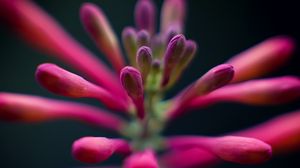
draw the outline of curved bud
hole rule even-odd
[[[132,28],[130,27],[128,27],[124,29],[122,33],[122,39],[123,45],[127,54],[130,64],[130,65],[135,66],[136,64],[136,54],[138,49],[137,42],[137,35],[136,31]]]
[[[77,75],[67,71],[55,65],[55,64],[46,63],[39,65],[36,71],[36,78],[41,85],[52,92],[56,94],[65,96],[70,97],[79,98],[86,97],[91,98],[95,98],[102,102],[107,106],[112,109],[125,111],[128,109],[128,105],[124,102],[120,100],[115,97],[110,93],[104,89],[89,82]]]
[[[150,48],[145,46],[141,46],[143,47],[140,47],[137,53],[136,61],[139,69],[142,75],[144,83],[146,82],[147,77],[150,72],[152,64],[152,52]]]
[[[209,151],[212,152],[223,160],[243,164],[257,164],[262,163],[270,159],[272,154],[272,150],[271,146],[257,139],[233,136],[225,136],[223,137],[212,138],[208,137],[178,137],[172,138],[167,140],[167,145],[171,148],[184,148],[199,147],[204,148]]]
[[[111,63],[118,73],[125,64],[117,38],[105,16],[105,15],[102,10],[95,5],[91,3],[84,3],[81,8],[80,11],[81,20],[85,28],[90,35],[96,43],[98,48],[104,53],[107,58]]]
[[[121,131],[126,123],[117,116],[95,107],[71,102],[54,100],[35,96],[17,94],[7,93],[0,93],[0,119],[6,121],[29,122],[39,122],[56,119],[72,119],[78,120],[84,122],[88,124],[92,124],[96,126],[103,127],[116,131]]]
[[[159,166],[157,160],[153,151],[149,149],[146,150],[142,152],[139,152],[132,155],[127,158],[126,159],[123,166],[125,167],[123,168],[159,168]]]
[[[186,5],[185,0],[165,0],[162,7],[161,18],[161,26],[160,31],[163,33],[167,31],[170,26],[177,25],[180,29],[180,33],[182,33],[184,28],[184,24],[186,12]]]
[[[233,65],[236,71],[235,77],[232,82],[238,82],[262,76],[276,69],[285,64],[285,63],[291,55],[294,49],[294,43],[292,39],[288,37],[282,36],[277,36],[279,37],[274,37],[266,40],[255,46],[237,55],[230,59],[227,63]]]
[[[170,76],[172,72],[176,66],[184,50],[185,44],[185,37],[181,34],[179,35],[177,35],[174,37],[172,39],[169,43],[163,59],[163,77],[162,84],[161,84],[163,87],[167,85],[169,81],[170,77]]]
[[[122,69],[120,75],[120,80],[123,87],[126,91],[127,93],[134,103],[137,109],[137,114],[140,119],[142,119],[145,117],[144,102],[144,91],[141,73],[136,69],[132,67],[128,66]]]
[[[115,153],[128,154],[131,152],[130,146],[129,145],[125,140],[117,139],[110,139],[103,137],[84,137],[75,141],[72,146],[72,153],[74,157],[78,160],[82,162],[89,163],[97,163],[102,162],[106,160],[112,155]]]
[[[148,46],[149,48],[150,44],[150,35],[147,31],[143,30],[142,30],[138,32],[137,35],[137,41],[138,47],[144,46]]]
[[[156,9],[154,4],[152,0],[139,0],[136,5],[135,8],[135,19],[136,27],[140,30],[146,30],[151,34],[153,34],[155,32],[155,28],[156,24],[155,23],[156,13]]]

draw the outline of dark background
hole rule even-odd
[[[220,1],[214,0],[190,0],[186,30],[187,37],[195,40],[200,44],[197,56],[193,63],[175,89],[168,95],[171,95],[198,77],[212,67],[225,61],[239,52],[271,36],[283,34],[293,36],[297,42],[300,38],[299,13],[299,5],[293,0],[277,1],[243,0]],[[70,154],[70,148],[73,141],[84,136],[103,136],[116,137],[114,134],[72,121],[52,121],[47,123],[37,124],[20,124],[0,122],[0,167],[21,168],[28,167],[59,168],[83,166],[84,165],[74,160]],[[164,133],[168,135],[177,134],[190,134],[215,135],[246,128],[283,113],[299,109],[299,101],[285,105],[270,107],[253,107],[235,104],[222,104],[189,114],[173,122]],[[63,99],[63,97],[55,96],[39,86],[34,78],[34,72],[37,65],[46,62],[54,62],[63,66],[60,62],[34,50],[20,40],[0,24],[0,47],[1,55],[0,74],[1,78],[0,85],[0,91],[34,94]],[[79,6],[84,0],[66,0],[62,1],[42,0],[35,1],[53,16],[77,39],[84,45],[102,58],[103,56],[98,51],[81,26],[78,15]],[[133,25],[133,13],[135,0],[118,1],[114,0],[99,0],[94,2],[100,5],[110,20],[119,37],[123,26]],[[279,167],[300,167],[299,159],[300,152],[282,156],[274,157],[271,161],[258,167],[270,168]],[[297,49],[292,59],[287,65],[268,76],[277,76],[289,74],[300,76],[300,58],[299,49]],[[232,164],[223,164],[218,167],[227,167],[242,168],[255,166],[244,166]],[[115,162],[119,158],[115,158],[105,163]],[[160,10],[162,1],[156,1]],[[97,102],[90,100],[82,100],[93,104]]]

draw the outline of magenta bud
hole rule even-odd
[[[148,46],[149,48],[150,44],[150,35],[147,31],[143,30],[142,30],[138,32],[137,35],[137,41],[138,47],[144,46]]]
[[[176,66],[183,52],[185,45],[185,41],[186,41],[184,36],[180,34],[181,35],[176,35],[176,36],[172,38],[168,45],[164,58],[163,63],[163,76],[162,85],[163,87],[167,85],[169,81],[170,77],[170,76],[172,72]]]
[[[165,42],[168,44],[172,38],[181,33],[181,31],[179,27],[177,26],[179,25],[173,25],[169,27],[165,35]]]
[[[155,28],[156,24],[155,25],[156,12],[156,8],[152,0],[139,0],[136,5],[135,8],[135,19],[136,27],[140,30],[146,30],[151,34],[153,34],[155,32]]]
[[[98,48],[104,53],[107,58],[111,63],[117,72],[119,72],[122,67],[124,67],[124,62],[119,43],[118,42],[117,38],[107,19],[105,15],[101,9],[95,5],[91,3],[84,3],[80,10],[80,13],[81,19],[85,28],[96,43]]]
[[[130,148],[127,142],[123,140],[114,139],[110,139],[103,137],[84,137],[77,140],[73,143],[72,150],[73,157],[80,161],[86,163],[97,163],[105,161],[115,153],[129,154],[130,150]]]
[[[132,67],[128,66],[125,66],[121,71],[120,76],[120,80],[123,87],[126,91],[129,96],[133,101],[137,109],[137,114],[140,119],[143,119],[145,115],[144,106],[144,93],[143,82],[141,74],[138,70]]]
[[[136,153],[128,157],[125,161],[123,166],[125,167],[123,168],[159,168],[159,166],[157,160],[153,151],[149,149],[148,150],[144,150],[146,151]]]
[[[130,27],[128,27],[124,29],[122,33],[122,41],[126,52],[129,60],[130,64],[134,66],[136,65],[136,54],[138,49],[137,38],[137,34],[134,28]]]
[[[138,67],[141,72],[142,76],[144,80],[145,83],[147,78],[147,77],[150,72],[152,64],[152,52],[150,48],[145,46],[141,46],[143,47],[140,47],[137,53],[137,55],[136,59]]]

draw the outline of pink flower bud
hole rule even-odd
[[[92,124],[96,126],[103,127],[116,131],[120,131],[123,129],[125,122],[120,118],[103,110],[87,105],[77,103],[73,103],[65,101],[61,101],[43,98],[42,97],[25,95],[8,93],[0,93],[0,119],[6,121],[29,122],[40,122],[48,120],[59,119],[72,119],[78,120],[84,122],[88,124]]]
[[[285,63],[291,55],[294,49],[294,43],[292,39],[288,37],[282,36],[277,36],[279,37],[274,37],[266,40],[259,44],[241,53],[230,59],[227,63],[231,64],[235,68],[236,72],[235,76],[232,82],[238,82],[262,76],[272,71],[285,64]]]
[[[300,79],[297,77],[288,76],[282,77],[268,79],[254,80],[246,82],[235,84],[229,85],[217,90],[206,96],[197,98],[191,102],[190,101],[189,107],[193,108],[205,106],[220,102],[226,102],[230,101],[242,103],[252,105],[273,105],[287,103],[296,100],[300,98]]]
[[[102,162],[108,159],[112,154],[116,153],[125,154],[129,154],[131,151],[129,144],[126,141],[118,139],[110,139],[103,137],[84,137],[77,140],[73,143],[72,149],[72,153],[73,155],[76,159],[86,163],[97,163]]]
[[[136,3],[135,10],[135,20],[136,26],[139,30],[143,30],[143,29],[147,31],[151,34],[153,34],[155,31],[156,22],[155,24],[156,13],[156,9],[154,4],[152,0],[140,0]]]
[[[223,160],[243,164],[256,164],[264,162],[270,159],[272,152],[271,146],[257,139],[251,138],[240,137],[232,136],[227,136],[214,138],[204,137],[198,137],[177,137],[168,139],[167,143],[170,148],[188,148],[197,147],[204,148],[209,151],[212,152]]]
[[[126,91],[129,96],[133,101],[137,109],[137,114],[140,119],[142,119],[145,117],[144,102],[144,93],[142,77],[140,72],[136,69],[132,67],[128,66],[122,69],[120,75],[120,80],[123,87]]]
[[[185,41],[186,41],[184,36],[180,34],[181,35],[176,35],[176,36],[172,38],[168,45],[167,50],[166,50],[163,62],[163,76],[162,85],[163,87],[167,85],[169,81],[170,77],[170,76],[172,72],[176,66],[183,52],[185,45]]]
[[[184,24],[186,12],[186,5],[185,0],[165,0],[163,4],[161,15],[161,29],[160,31],[164,33],[165,32],[167,31],[170,26],[174,25],[178,25],[178,26],[180,29],[180,33],[182,33],[184,28]]]
[[[36,73],[36,78],[40,84],[46,88],[54,93],[61,95],[70,97],[79,98],[86,97],[95,98],[99,100],[109,107],[116,110],[121,110],[125,111],[128,109],[128,105],[124,101],[120,100],[115,97],[110,93],[104,89],[89,82],[77,75],[67,71],[53,64],[47,63],[46,64],[42,64],[37,68]]]
[[[136,54],[138,49],[137,42],[137,35],[136,31],[132,28],[130,27],[128,27],[124,29],[122,33],[122,39],[123,45],[128,57],[130,64],[130,65],[135,66],[136,64]]]
[[[147,31],[143,30],[142,30],[138,32],[137,35],[137,41],[138,47],[147,46],[149,47],[150,45],[150,35]]]
[[[85,3],[81,8],[80,13],[82,22],[86,29],[89,33],[96,43],[99,49],[105,54],[107,58],[111,63],[117,72],[119,72],[125,64],[117,38],[110,25],[101,9],[99,8],[95,5],[91,3]]]
[[[159,168],[159,166],[156,158],[153,151],[149,149],[142,152],[135,153],[127,158],[125,161],[124,166],[124,168]]]

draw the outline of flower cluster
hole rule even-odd
[[[99,163],[105,161],[115,154],[119,154],[125,157],[123,168],[153,168],[164,167],[168,168],[205,167],[217,163],[221,160],[242,164],[258,164],[268,161],[272,156],[297,149],[300,145],[300,110],[276,118],[260,125],[246,130],[230,133],[230,135],[214,137],[193,135],[165,137],[162,132],[166,125],[172,120],[190,111],[222,102],[236,102],[251,105],[268,105],[281,104],[297,100],[300,96],[300,78],[293,76],[288,76],[250,80],[262,76],[283,65],[289,58],[294,48],[293,40],[285,36],[279,36],[270,38],[232,58],[225,63],[214,67],[172,98],[166,100],[163,95],[176,84],[196,54],[197,46],[196,42],[183,36],[186,11],[186,0],[165,0],[162,7],[159,33],[156,30],[156,7],[151,0],[138,0],[134,10],[135,26],[123,28],[122,41],[129,65],[127,67],[124,55],[119,42],[104,13],[99,7],[91,3],[84,3],[80,10],[80,15],[83,26],[100,50],[111,64],[114,72],[110,69],[63,30],[56,21],[30,0],[0,0],[0,17],[17,33],[25,40],[40,50],[56,57],[84,74],[87,80],[54,64],[46,63],[38,65],[35,76],[40,85],[52,92],[59,95],[75,98],[92,98],[96,99],[108,108],[111,112],[90,105],[72,102],[48,99],[36,96],[0,92],[0,119],[4,121],[33,122],[39,122],[56,119],[73,119],[114,131],[120,134],[122,138],[92,137],[83,137],[74,142],[72,148],[72,154],[76,159],[86,163]],[[117,112],[125,114],[127,118],[120,117]]]

